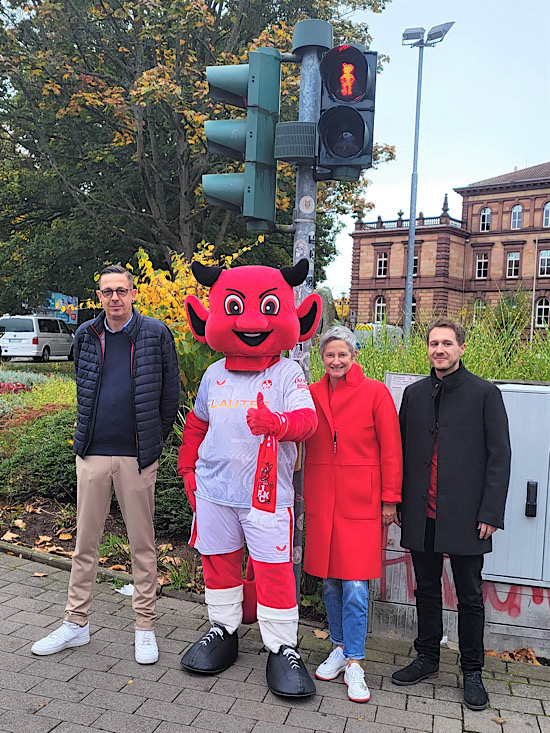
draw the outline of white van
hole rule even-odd
[[[37,362],[41,361],[46,362],[52,357],[67,357],[72,361],[74,357],[74,335],[65,322],[52,316],[42,315],[5,315],[0,317],[0,353],[2,360],[8,360],[14,357],[31,357]]]

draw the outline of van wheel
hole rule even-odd
[[[71,347],[70,353],[69,353],[68,357],[68,361],[74,361],[74,347]]]
[[[50,359],[50,351],[49,347],[45,346],[42,353],[41,360],[43,362],[48,362]]]

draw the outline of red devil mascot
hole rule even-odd
[[[239,652],[237,630],[242,620],[243,584],[241,572],[244,540],[252,560],[257,590],[257,613],[262,639],[269,652],[266,675],[270,690],[277,695],[304,696],[315,694],[315,686],[297,650],[298,611],[292,561],[294,495],[292,477],[297,455],[296,443],[311,437],[317,426],[315,408],[301,368],[294,362],[281,356],[281,352],[313,336],[321,315],[321,297],[311,293],[296,310],[293,288],[305,281],[309,264],[304,258],[297,265],[280,269],[248,265],[228,271],[194,262],[191,269],[199,283],[210,287],[208,311],[196,296],[188,296],[184,304],[194,337],[226,356],[209,367],[201,382],[193,410],[188,414],[177,468],[184,481],[186,494],[195,512],[190,544],[201,552],[211,629],[185,653],[180,663],[186,670],[206,674],[220,673],[234,662]]]

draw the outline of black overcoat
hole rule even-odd
[[[491,540],[480,540],[477,526],[480,521],[499,528],[504,528],[503,518],[509,479],[511,454],[507,417],[500,390],[495,385],[472,374],[461,363],[458,370],[439,380],[432,368],[430,377],[409,385],[404,392],[400,413],[404,476],[401,511],[402,517],[402,546],[412,550],[423,551],[428,496],[436,425],[435,402],[439,391],[436,528],[434,548],[436,552],[463,555],[483,554],[492,550]]]

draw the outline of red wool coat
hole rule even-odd
[[[328,374],[310,387],[319,419],[317,431],[306,443],[304,491],[306,522],[306,540],[304,568],[307,573],[323,578],[331,577],[348,580],[361,580],[381,577],[382,539],[381,502],[396,503],[401,501],[402,469],[402,451],[398,418],[393,400],[387,388],[380,382],[365,377],[360,366],[354,362],[344,378],[340,379],[330,399]]]

